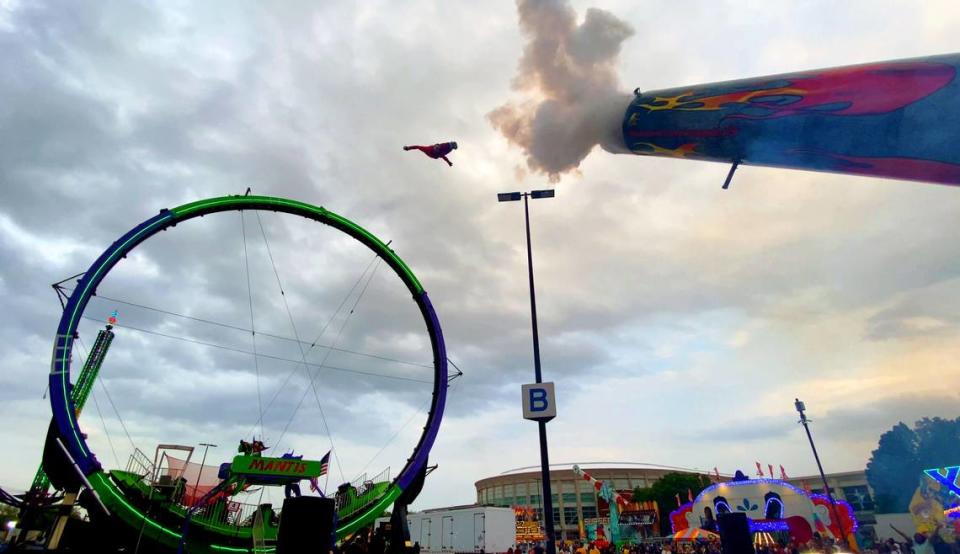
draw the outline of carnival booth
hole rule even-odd
[[[533,506],[514,506],[516,526],[516,541],[519,545],[528,543],[533,544],[538,543],[543,541],[545,537],[544,533]]]
[[[823,495],[809,493],[782,480],[770,479],[750,479],[738,471],[733,481],[715,484],[705,489],[691,502],[681,506],[670,515],[674,533],[682,533],[690,529],[717,530],[716,519],[720,513],[745,512],[751,533],[768,533],[777,539],[793,541],[803,544],[813,539],[815,532],[824,538],[832,538],[840,542],[844,536],[852,548],[856,548],[855,535],[857,523],[850,505],[838,499],[832,506],[829,498]]]

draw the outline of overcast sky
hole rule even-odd
[[[548,179],[525,170],[525,155],[494,129],[486,115],[515,96],[511,85],[524,44],[513,2],[253,2],[53,4],[0,0],[0,313],[0,420],[3,424],[0,486],[18,491],[30,484],[51,412],[43,396],[60,305],[49,285],[84,270],[114,239],[161,208],[247,189],[322,205],[361,224],[391,244],[424,283],[441,318],[450,357],[465,373],[452,392],[431,462],[439,464],[417,503],[418,508],[470,502],[475,480],[539,462],[536,426],[520,418],[519,386],[533,380],[522,206],[496,203],[495,192],[545,187]],[[556,382],[560,415],[548,426],[552,461],[647,462],[727,472],[761,463],[783,464],[792,476],[816,469],[793,409],[795,396],[806,401],[826,471],[862,470],[880,433],[899,421],[960,416],[960,259],[956,255],[960,191],[943,186],[742,166],[728,192],[720,189],[728,168],[713,164],[609,154],[598,149],[556,184],[557,198],[531,203],[544,378]],[[123,325],[250,351],[250,335],[97,298],[86,315],[102,319],[114,308],[122,314],[114,347],[96,393],[103,423],[90,403],[80,422],[105,466],[124,465],[133,443],[150,453],[157,442],[217,442],[210,459],[225,461],[256,426],[258,381],[263,405],[280,389],[275,414],[265,416],[265,436],[286,446],[319,458],[329,446],[325,418],[342,461],[332,479],[399,468],[417,440],[429,394],[429,349],[414,305],[384,266],[369,274],[370,255],[334,232],[270,214],[246,217],[247,258],[235,212],[184,225],[149,243],[111,274],[100,295],[248,328],[251,303],[260,329],[309,341],[331,320],[322,342],[408,364],[334,351],[326,364],[406,379],[388,379],[327,370],[317,379],[319,402],[297,364],[267,358],[255,367],[249,355],[146,334]],[[955,1],[693,2],[571,2],[581,18],[589,6],[605,9],[634,28],[616,66],[623,88],[647,90],[855,63],[957,52],[960,10]],[[457,140],[452,168],[400,146]],[[280,358],[299,359],[294,342],[261,338],[257,350]],[[264,234],[289,297],[290,317],[282,306]],[[347,324],[338,304],[350,306],[368,277],[371,282]],[[89,349],[99,323],[85,320],[80,330]],[[248,295],[244,262],[249,259],[253,294]]]

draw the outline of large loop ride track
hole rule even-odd
[[[191,219],[219,212],[249,210],[280,212],[303,217],[333,227],[359,241],[390,266],[410,292],[422,315],[431,343],[434,360],[434,379],[431,405],[423,432],[411,456],[388,488],[372,503],[338,523],[337,536],[343,537],[370,523],[407,489],[426,465],[429,452],[435,442],[445,406],[448,378],[447,356],[439,320],[426,292],[411,270],[384,242],[351,221],[323,208],[288,199],[260,196],[229,196],[203,200],[164,210],[130,230],[106,249],[82,276],[64,308],[55,339],[49,385],[52,411],[58,434],[66,449],[115,518],[135,528],[150,528],[152,536],[165,545],[176,546],[180,539],[180,528],[155,520],[133,505],[103,468],[89,447],[79,426],[70,392],[72,386],[70,378],[72,353],[79,323],[90,298],[95,295],[98,286],[117,263],[150,237]],[[222,539],[191,545],[191,551],[204,550],[210,552],[249,552],[253,549],[224,532]]]

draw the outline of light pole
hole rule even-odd
[[[217,445],[208,443],[199,443],[199,446],[204,446],[204,453],[202,458],[201,467],[198,474],[194,491],[193,498],[194,504],[198,500],[197,493],[203,470],[205,466],[205,461],[209,447],[217,448]]]
[[[536,383],[542,383],[534,281],[530,229],[528,199],[554,198],[555,193],[553,189],[522,192],[498,193],[498,202],[506,202],[524,200],[524,208],[529,282],[535,377]],[[545,420],[538,421],[542,477],[542,490],[547,554],[556,554],[553,513],[552,494],[550,480],[547,438]]]
[[[824,472],[808,425],[809,421],[805,414],[805,404],[798,399],[795,399],[795,407],[800,415],[800,422],[805,430],[822,480],[825,492],[830,502],[833,514],[841,533],[841,541],[844,546],[849,546],[847,540],[846,531],[840,518],[838,509]]]

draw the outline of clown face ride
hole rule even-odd
[[[823,495],[809,493],[782,480],[770,479],[744,479],[715,484],[702,491],[692,502],[682,505],[670,515],[674,533],[693,528],[709,528],[715,525],[716,518],[726,513],[741,512],[746,514],[751,533],[762,532],[788,534],[791,541],[805,543],[813,539],[815,533],[824,538],[832,538],[839,541],[844,534],[850,544],[854,544],[854,535],[858,525],[850,505],[842,501],[836,501],[839,521],[832,517],[833,511],[829,498]]]

